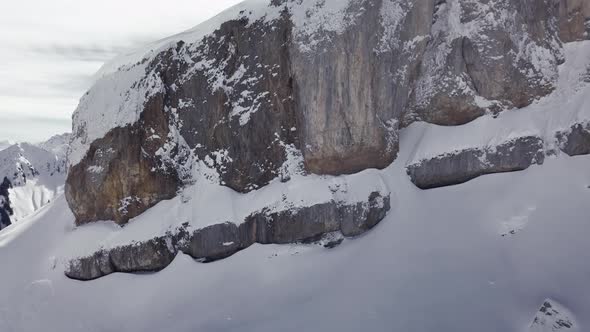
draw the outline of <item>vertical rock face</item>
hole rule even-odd
[[[497,112],[505,108],[524,107],[535,99],[552,91],[557,75],[556,65],[562,61],[557,24],[557,13],[551,1],[437,1],[433,9],[431,30],[421,62],[419,75],[413,94],[413,107],[419,119],[429,122],[444,125],[456,125],[468,122],[482,115],[487,111]]]
[[[557,78],[557,65],[562,62],[559,21],[562,13],[552,0],[475,1],[471,0],[423,1],[401,0],[288,0],[284,1],[248,1],[201,26],[152,46],[144,52],[118,60],[103,69],[101,77],[82,100],[74,116],[74,131],[66,196],[79,224],[104,219],[125,223],[159,201],[175,196],[179,188],[203,176],[243,193],[262,187],[277,177],[286,182],[294,172],[338,175],[357,172],[369,168],[384,168],[396,158],[399,147],[398,130],[414,121],[421,120],[443,125],[463,124],[483,114],[526,105],[552,91]]]
[[[560,38],[565,42],[584,40],[590,39],[590,3],[586,0],[563,0],[559,2],[559,10],[560,14],[559,16]]]
[[[22,186],[26,184],[28,180],[38,179],[47,180],[54,178],[57,180],[50,182],[62,182],[65,177],[66,169],[66,165],[65,152],[59,153],[49,150],[27,143],[18,143],[0,151],[0,176],[8,178],[14,186]]]
[[[0,230],[10,225],[11,221],[10,217],[13,213],[10,203],[9,194],[8,189],[12,187],[12,185],[8,178],[4,177],[4,180],[0,184]]]

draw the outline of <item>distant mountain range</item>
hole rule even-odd
[[[57,195],[63,192],[66,172],[66,155],[70,134],[64,134],[55,136],[44,142],[38,144],[22,143],[15,143],[7,141],[0,142],[0,229],[31,214],[48,203]]]

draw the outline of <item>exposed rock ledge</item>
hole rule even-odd
[[[348,237],[360,235],[377,225],[385,216],[390,207],[390,196],[373,191],[366,201],[354,203],[328,202],[300,208],[275,212],[265,209],[251,214],[239,225],[229,222],[212,225],[192,232],[186,231],[190,225],[186,224],[175,232],[170,232],[163,236],[154,238],[150,240],[98,251],[89,256],[71,260],[65,274],[70,278],[80,280],[93,280],[117,272],[152,272],[162,270],[170,264],[178,252],[182,252],[196,259],[207,262],[225,258],[256,243],[265,244],[281,244],[316,241],[327,235],[336,232]]]
[[[585,155],[590,154],[590,122],[584,124],[580,123],[573,125],[568,131],[559,132],[556,136],[560,146],[561,150],[570,156]]]
[[[578,327],[571,312],[562,305],[555,301],[550,299],[546,299],[532,321],[528,331],[533,332],[547,332],[570,331],[578,331]]]
[[[428,189],[464,183],[477,177],[488,174],[523,170],[534,164],[543,164],[545,157],[543,140],[535,136],[526,136],[513,139],[494,147],[482,147],[466,149],[437,156],[430,159],[424,159],[407,167],[407,172],[414,184],[422,189]]]
[[[426,158],[407,166],[407,173],[415,185],[422,189],[428,189],[464,183],[477,177],[488,174],[517,171],[523,170],[535,164],[543,164],[545,157],[545,143],[543,139],[537,136],[524,136],[509,140],[497,146],[478,147],[461,150],[438,155],[431,158]],[[586,155],[590,154],[590,122],[580,122],[574,124],[567,130],[557,132],[551,140],[556,143],[560,151],[570,156]],[[547,153],[552,154],[553,150]]]

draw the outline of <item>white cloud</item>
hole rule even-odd
[[[190,28],[235,4],[241,0],[170,0],[166,1],[138,0],[52,0],[4,1],[0,6],[0,43],[2,50],[0,57],[0,140],[39,140],[70,127],[68,120],[76,106],[78,99],[89,86],[91,77],[105,61],[128,49]]]

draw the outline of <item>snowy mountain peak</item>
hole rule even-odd
[[[47,141],[38,144],[22,143],[13,144],[0,151],[0,178],[6,177],[12,187],[6,191],[11,203],[13,212],[12,222],[18,221],[50,202],[55,196],[63,192],[64,183],[67,170],[66,165],[66,156],[70,134],[55,135]]]
[[[71,133],[65,133],[63,134],[55,135],[50,138],[46,141],[37,144],[37,146],[45,150],[53,153],[60,158],[65,158],[67,154],[69,148],[69,144],[71,137]]]

